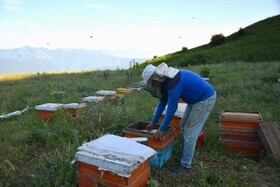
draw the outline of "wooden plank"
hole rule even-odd
[[[264,122],[266,123],[261,123],[261,124],[257,126],[257,131],[263,146],[267,154],[267,155],[276,154],[280,154],[280,131],[278,128],[277,124],[274,122]]]

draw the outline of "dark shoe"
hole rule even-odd
[[[180,164],[177,165],[170,168],[170,172],[174,173],[178,173],[182,172],[189,173],[192,171],[192,168],[187,168],[183,166]]]
[[[177,163],[180,163],[181,159],[181,157],[180,156],[176,156],[172,159]]]

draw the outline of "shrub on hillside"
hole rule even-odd
[[[240,28],[237,33],[237,37],[238,35],[239,37],[244,36],[245,32],[246,31],[242,28]]]
[[[183,48],[182,46],[182,51],[187,51],[188,49],[188,48],[184,46]]]
[[[223,44],[226,40],[225,36],[222,34],[216,34],[212,35],[210,44],[212,44],[214,46],[218,45]]]

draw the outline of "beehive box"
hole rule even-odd
[[[81,186],[103,186],[101,185],[110,186],[145,186],[150,175],[150,170],[148,162],[151,157],[155,156],[156,151],[147,146],[140,144],[135,141],[128,138],[108,134],[90,142],[84,144],[78,148],[78,152],[76,152],[75,157],[79,164],[79,170],[77,171],[78,185]]]
[[[249,111],[243,111],[227,110],[223,110],[220,116],[220,130],[225,131],[240,132],[253,133],[257,133],[256,127],[263,121],[261,114],[259,112]]]
[[[150,169],[148,159],[145,163],[141,164],[138,168],[133,171],[129,177],[120,176],[110,171],[102,171],[98,169],[98,167],[84,163],[80,162],[79,165],[79,171],[77,171],[78,185],[78,186],[82,187],[95,186],[106,186],[115,187],[125,186],[134,187],[142,187],[146,186],[148,179],[150,176]]]
[[[45,121],[50,121],[53,117],[55,114],[55,112],[63,106],[63,104],[57,103],[44,103],[46,104],[39,105],[38,104],[35,108],[37,116],[41,119]]]
[[[172,157],[173,148],[174,144],[174,140],[166,149],[159,151],[157,151],[157,153],[156,157],[151,158],[149,161],[150,166],[154,167],[158,169],[161,169],[166,162]]]
[[[181,97],[178,102],[181,103],[185,103],[185,102]]]
[[[125,128],[122,132],[124,137],[132,138],[137,137],[147,137],[148,139],[148,146],[152,148],[157,151],[161,151],[165,149],[174,142],[175,130],[173,127],[168,127],[166,131],[163,134],[161,140],[154,140],[153,137],[154,133],[153,132],[149,132],[146,130],[145,130],[147,126],[150,123],[142,122],[136,122]],[[159,127],[160,126],[156,125],[154,130],[158,129]]]
[[[170,126],[174,128],[175,129],[175,133],[174,137],[177,139],[181,139],[181,133],[180,126],[181,118],[177,116],[173,116],[173,117],[170,122]],[[163,113],[159,119],[158,123],[160,124],[163,120],[165,115]]]
[[[100,90],[96,92],[96,95],[101,96],[109,96],[116,95],[116,91],[108,90]]]
[[[117,88],[116,91],[117,94],[126,94],[131,93],[134,91],[132,89],[128,88]]]
[[[84,111],[87,106],[87,104],[85,103],[71,103],[63,105],[63,109],[64,107],[68,112],[69,114],[73,116],[77,116],[78,114],[79,113]]]
[[[254,133],[239,132],[231,131],[220,131],[220,136],[222,139],[231,140],[249,141],[260,142],[260,140],[258,134]]]
[[[170,122],[170,126],[174,127],[175,129],[175,138],[177,139],[181,139],[181,134],[180,123],[184,113],[187,106],[187,104],[185,103],[179,103],[176,111],[173,117]],[[158,123],[160,124],[163,120],[165,116],[167,108],[168,107],[166,107],[161,116]]]
[[[105,99],[104,96],[87,96],[89,97],[85,97],[80,100],[81,103],[94,103],[99,104],[103,103],[104,99]]]
[[[97,97],[98,96],[103,96],[107,101],[108,99],[110,103],[115,103],[119,98],[116,91],[106,90],[100,90],[96,92]]]
[[[251,157],[260,156],[261,150],[261,143],[256,141],[246,141],[234,140],[224,139],[220,137],[220,141],[224,147],[228,152],[235,153],[241,153],[247,156]]]

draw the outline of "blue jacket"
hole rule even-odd
[[[215,92],[214,88],[206,81],[199,75],[191,71],[187,70],[180,70],[175,76],[174,78],[167,80],[167,92],[168,94],[166,99],[160,99],[155,112],[151,123],[155,125],[158,121],[162,114],[167,104],[168,105],[166,113],[161,125],[159,129],[163,132],[166,130],[177,109],[179,99],[181,98],[188,104],[193,104],[207,99],[212,96]]]

